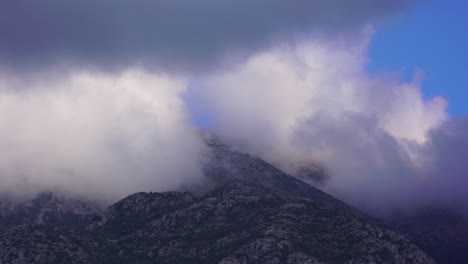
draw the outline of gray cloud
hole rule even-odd
[[[358,27],[372,19],[391,14],[407,6],[410,0],[377,1],[373,0],[295,0],[291,1],[275,0],[262,0],[256,1],[242,0],[230,1],[208,0],[189,1],[177,0],[163,1],[139,0],[135,1],[119,0],[44,0],[40,1],[14,0],[5,0],[0,5],[0,61],[5,66],[22,68],[59,62],[64,63],[78,63],[102,66],[106,68],[125,66],[129,64],[142,64],[164,69],[192,70],[207,67],[221,60],[236,60],[249,53],[269,45],[274,39],[283,37],[288,34],[302,33],[306,31],[329,33],[349,30]],[[226,59],[226,51],[232,52]]]
[[[466,189],[468,185],[468,165],[467,161],[468,153],[468,117],[452,119],[438,128],[430,132],[430,142],[424,148],[424,176],[427,182],[422,188],[421,192],[432,204],[447,208],[459,209],[461,206],[468,214],[468,195]]]

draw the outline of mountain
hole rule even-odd
[[[468,217],[464,214],[452,210],[437,208],[424,208],[415,212],[397,215],[387,220],[394,228],[406,234],[407,237],[427,253],[439,263],[444,264],[453,264],[468,263]]]
[[[325,193],[288,175],[262,160],[246,154],[237,152],[215,142],[210,142],[212,157],[206,164],[206,183],[203,188],[189,192],[139,193],[133,194],[110,206],[98,216],[82,211],[76,216],[80,219],[91,218],[90,224],[84,229],[81,224],[76,226],[18,221],[27,224],[8,228],[0,237],[0,264],[47,263],[218,263],[226,264],[249,263],[422,263],[426,264],[435,263],[430,257],[403,236],[389,229],[380,222],[366,215]]]
[[[20,199],[9,197],[3,197],[0,201],[0,233],[12,227],[23,224],[36,225],[41,225],[57,227],[69,227],[82,228],[89,224],[92,219],[100,214],[101,210],[99,206],[90,202],[84,201],[55,193],[48,192],[39,194],[29,199]]]

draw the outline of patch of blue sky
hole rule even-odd
[[[369,71],[374,72],[397,72],[406,80],[412,79],[416,71],[421,70],[424,74],[422,86],[424,95],[428,98],[440,95],[449,100],[449,113],[454,116],[463,116],[468,115],[468,1],[459,0],[435,1],[421,3],[403,13],[384,22],[377,27],[376,32],[371,44],[369,54],[370,58]]]

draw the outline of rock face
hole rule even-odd
[[[112,205],[84,229],[63,226],[55,227],[48,225],[25,225],[11,228],[0,237],[0,264],[11,263],[212,263],[234,264],[241,263],[413,263],[435,263],[430,257],[402,236],[382,226],[376,221],[330,196],[286,174],[261,160],[245,154],[234,152],[222,145],[211,143],[213,158],[206,164],[206,175],[210,180],[209,187],[202,192],[136,193]]]

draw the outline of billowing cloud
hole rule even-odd
[[[14,76],[0,78],[0,193],[11,192],[18,194],[27,194],[44,190],[58,190],[77,195],[85,195],[104,201],[112,201],[133,192],[173,190],[184,184],[189,184],[201,176],[200,161],[204,146],[195,128],[191,124],[180,96],[185,90],[186,82],[169,76],[156,75],[137,69],[130,69],[120,74],[108,74],[84,71],[78,71],[65,75],[52,75],[45,77],[22,80]]]
[[[256,154],[288,171],[294,172],[296,166],[309,163],[316,163],[326,168],[330,178],[322,188],[360,208],[373,209],[403,208],[419,205],[438,195],[424,195],[425,187],[430,186],[437,188],[437,181],[456,181],[455,177],[463,177],[460,172],[452,173],[442,180],[436,171],[442,167],[437,162],[449,165],[444,159],[451,159],[452,152],[442,150],[446,140],[437,135],[446,130],[440,126],[449,120],[446,110],[447,102],[440,97],[425,99],[422,93],[419,73],[412,82],[403,82],[397,78],[373,75],[366,69],[369,34],[365,31],[359,41],[350,43],[349,39],[342,42],[311,41],[292,46],[285,45],[257,54],[232,71],[220,72],[201,80],[193,87],[194,108],[201,109],[209,117],[213,131],[248,152]],[[464,168],[454,167],[463,172],[468,171],[463,162],[455,162]],[[428,163],[430,155],[436,155],[433,160]],[[457,133],[462,134],[468,131],[461,129]],[[450,197],[450,192],[445,190],[446,195]],[[445,153],[438,157],[440,151]]]
[[[188,70],[193,71],[200,68],[211,67],[220,60],[238,60],[245,55],[268,46],[274,40],[305,32],[321,32],[328,36],[333,32],[342,32],[359,27],[373,19],[393,13],[407,6],[410,0],[357,0],[353,1],[335,0],[260,0],[256,1],[244,0],[229,1],[209,0],[186,1],[182,0],[161,1],[141,0],[132,1],[120,0],[84,0],[78,1],[66,0],[18,1],[8,0],[2,2],[0,8],[0,63],[4,66],[19,68],[55,63],[99,65],[106,69],[138,64],[166,69]]]

